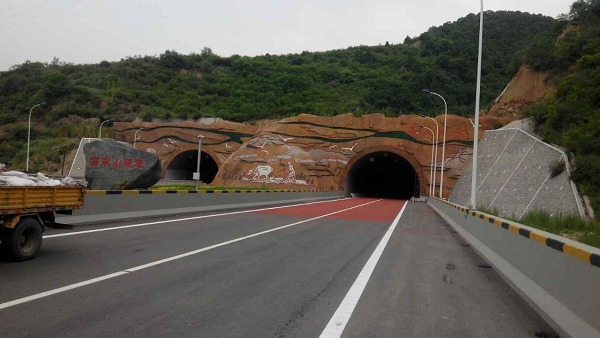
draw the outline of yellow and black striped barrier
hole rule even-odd
[[[488,222],[509,231],[561,252],[576,258],[587,263],[600,268],[600,255],[589,252],[586,250],[547,236],[540,232],[530,230],[517,223],[509,222],[498,218],[494,216],[470,209],[465,207],[448,201],[435,198],[437,200],[464,213]]]
[[[273,193],[284,192],[288,193],[309,192],[333,192],[338,190],[288,190],[284,189],[278,190],[229,190],[208,189],[204,190],[86,190],[85,193],[89,195],[132,195],[155,194],[199,194],[208,193],[206,194],[215,193],[217,194],[222,193]]]

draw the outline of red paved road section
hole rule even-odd
[[[396,217],[405,203],[406,203],[406,200],[385,199],[380,201],[361,207],[330,216],[331,218],[377,222],[391,223]]]
[[[378,201],[373,203],[329,216],[330,218],[391,223],[395,218],[406,201],[402,200],[386,199],[379,200],[375,198],[353,198],[340,201],[316,203],[308,205],[289,207],[260,211],[258,212],[262,213],[284,215],[302,216],[307,218],[319,216],[371,202]]]

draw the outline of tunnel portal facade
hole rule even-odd
[[[410,156],[403,154],[397,149],[390,147],[378,147],[367,149],[356,155],[346,166],[340,177],[340,190],[343,190],[346,196],[361,197],[368,197],[391,198],[409,199],[413,197],[418,197],[426,192],[421,190],[422,174],[415,169],[415,164],[411,163]]]
[[[434,191],[439,191],[442,159],[445,165],[443,195],[447,197],[472,155],[473,131],[470,119],[449,115],[446,127],[445,156],[441,154],[443,140],[435,139],[436,121],[439,126],[439,136],[443,133],[444,115],[429,118],[412,115],[388,117],[382,114],[373,114],[356,117],[350,114],[325,117],[303,114],[262,125],[255,125],[218,121],[206,124],[191,121],[162,123],[144,122],[119,122],[114,124],[116,140],[132,144],[136,141],[138,149],[155,153],[161,161],[163,179],[189,180],[196,170],[197,152],[201,140],[201,181],[217,186],[304,190],[343,190],[348,194],[358,196],[391,197],[407,198],[427,195],[431,181],[435,182]],[[485,129],[492,129],[503,123],[498,118],[485,118],[480,119],[480,139]],[[435,167],[439,168],[435,174],[430,170]],[[435,148],[439,156],[433,158]]]

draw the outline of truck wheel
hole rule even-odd
[[[2,249],[13,261],[25,261],[34,258],[41,246],[42,240],[42,229],[40,223],[35,218],[22,218],[8,235],[2,243]]]

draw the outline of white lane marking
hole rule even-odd
[[[49,296],[60,293],[77,288],[99,282],[105,280],[120,276],[129,273],[125,271],[118,272],[95,278],[84,281],[59,288],[36,294],[11,301],[0,304],[0,309],[8,308],[13,306]]]
[[[382,254],[408,203],[406,202],[383,237],[351,287],[333,316],[320,336],[322,338],[340,337],[348,322],[372,274],[376,265]]]
[[[62,287],[39,293],[4,303],[0,303],[0,310],[17,305],[60,293],[91,284],[110,279],[130,273],[183,258],[220,247],[237,242],[294,226],[300,224],[312,221],[360,207],[381,201],[382,199],[376,200],[333,212],[275,228],[234,239],[206,247],[196,250],[137,266],[120,271]]]
[[[121,226],[89,230],[56,234],[43,236],[44,239],[48,238],[52,238],[78,235],[99,232],[119,230],[138,227],[161,224],[193,220],[199,219],[217,217],[254,212],[263,211],[284,208],[309,205],[319,203],[327,203],[345,200],[350,198],[342,198],[333,200],[312,202],[306,203],[282,206],[247,210],[215,214],[175,219],[143,223]]]

